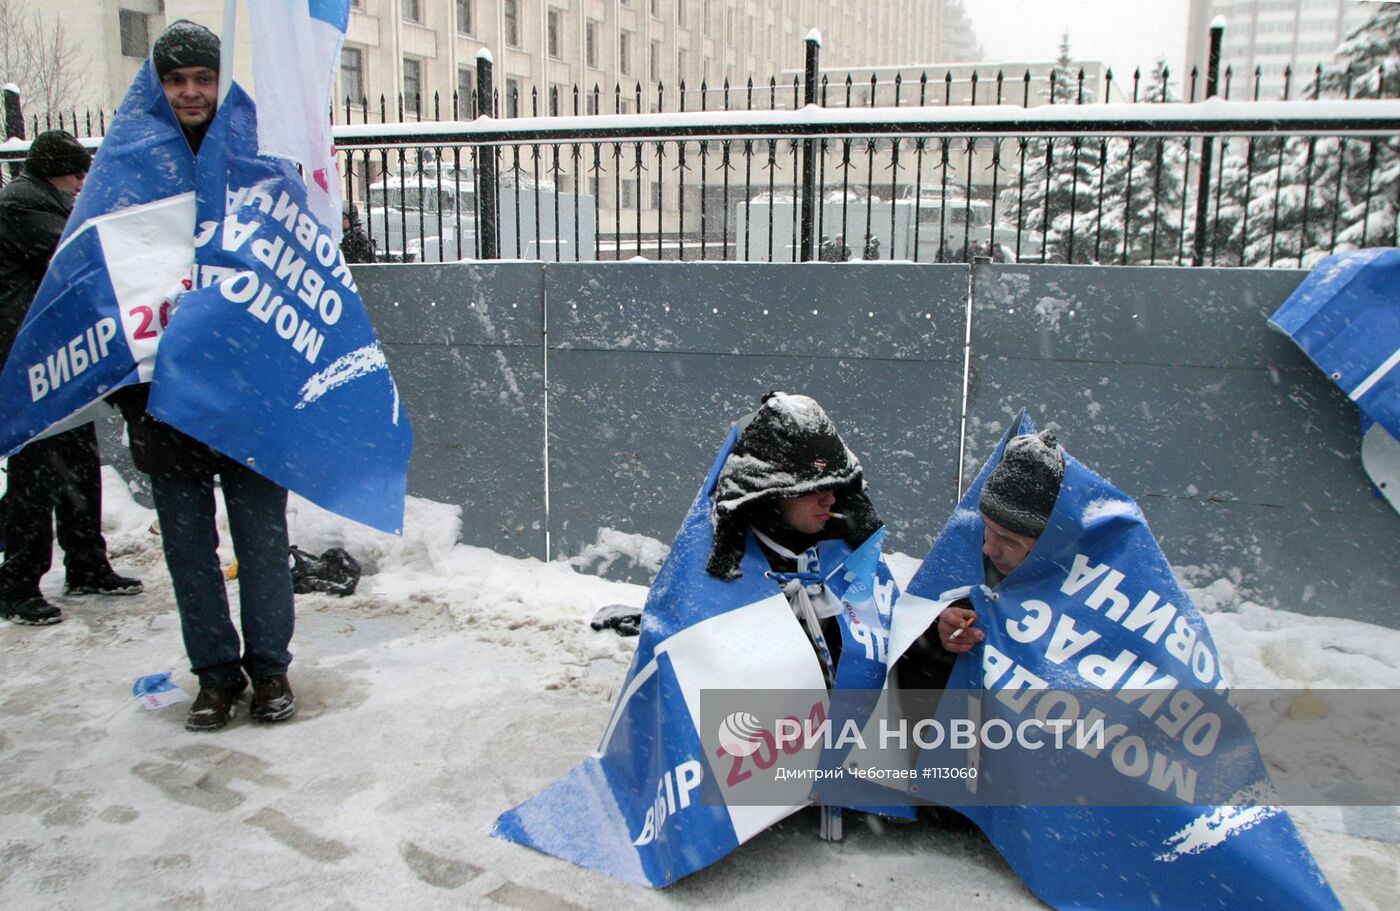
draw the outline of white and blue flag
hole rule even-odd
[[[532,799],[500,816],[496,835],[641,886],[662,887],[713,863],[766,828],[812,802],[812,779],[765,785],[759,803],[742,796],[780,757],[773,733],[745,713],[730,714],[713,731],[702,718],[701,695],[723,691],[765,692],[776,716],[817,724],[841,708],[830,705],[821,664],[751,531],[748,535],[739,578],[726,582],[704,571],[714,543],[709,507],[716,479],[737,436],[731,432],[698,494],[649,593],[642,618],[640,642],[612,716],[595,753]],[[889,607],[898,594],[879,553],[878,531],[854,555],[840,540],[820,542],[817,551],[826,582],[844,603],[840,619],[843,647],[835,684],[837,694],[845,687],[880,687],[885,676]],[[799,749],[790,742],[780,750],[808,772],[830,763],[819,745]]]
[[[122,386],[151,381],[151,414],[331,511],[391,533],[401,530],[412,430],[350,271],[330,230],[309,211],[305,184],[287,160],[258,155],[256,110],[251,99],[234,83],[222,101],[195,157],[148,59],[117,113],[0,379],[0,453],[8,454]]]
[[[307,202],[310,210],[338,242],[341,236],[341,194],[335,162],[335,149],[329,110],[334,103],[332,91],[339,69],[339,58],[349,20],[351,0],[248,0],[253,58],[253,72],[258,110],[258,146],[263,155],[279,155],[301,164],[307,177]]]
[[[1049,523],[1024,562],[992,590],[985,585],[979,496],[1011,435],[1034,431],[1025,416],[997,446],[909,585],[903,608],[960,596],[970,600],[986,640],[958,658],[938,709],[940,715],[972,707],[986,728],[990,718],[1080,721],[1093,714],[1105,722],[1106,740],[1061,750],[979,749],[972,758],[979,774],[939,794],[977,824],[1035,894],[1056,909],[1135,911],[1286,908],[1339,910],[1338,901],[1284,809],[1271,803],[1272,788],[1255,744],[1231,703],[1215,645],[1202,617],[1179,585],[1135,501],[1067,455],[1063,482]],[[893,661],[937,613],[927,610],[912,631],[896,610],[891,633]],[[1065,791],[1038,801],[1025,798],[1055,775]],[[921,758],[921,768],[946,761],[929,752]],[[959,787],[966,802],[951,798]]]
[[[1316,365],[1357,405],[1362,415],[1362,462],[1379,490],[1400,510],[1400,409],[1400,248],[1371,248],[1324,258],[1270,318],[1271,325],[1288,335]]]

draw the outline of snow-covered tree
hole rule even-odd
[[[1216,261],[1251,265],[1294,264],[1309,266],[1333,251],[1397,244],[1397,200],[1393,190],[1400,182],[1400,138],[1293,137],[1286,139],[1234,140],[1225,151],[1223,183],[1215,239],[1219,244]],[[1336,64],[1326,68],[1321,79],[1307,87],[1307,97],[1358,98],[1394,97],[1400,89],[1400,4],[1378,4],[1372,17],[1338,48]]]
[[[1003,195],[1006,217],[1011,224],[1018,224],[1026,236],[1044,239],[1044,257],[1049,262],[1089,262],[1093,257],[1099,177],[1099,145],[1097,140],[1086,137],[1057,137],[1030,140],[1018,145],[1015,154],[1024,158],[1025,178]],[[1069,36],[1065,35],[1043,99],[1052,104],[1075,104],[1092,100],[1081,96],[1081,74],[1072,64]]]
[[[60,111],[68,114],[84,93],[82,81],[86,68],[78,49],[70,40],[62,22],[56,21],[49,25],[19,0],[0,0],[0,84],[13,82],[20,87],[26,106],[26,115],[51,115],[56,118]]]
[[[1019,216],[1027,234],[1036,238],[1045,227],[1047,262],[1174,263],[1185,248],[1182,226],[1187,154],[1184,140],[1172,137],[1103,138],[1071,137],[1027,142],[1027,178],[1018,209],[1018,191],[1004,197],[1013,225]],[[1138,100],[1147,103],[1179,102],[1168,66],[1159,60],[1146,84],[1139,89]],[[1078,89],[1077,74],[1069,68],[1067,43],[1062,46],[1055,84],[1056,103],[1062,103],[1059,93],[1071,104]]]

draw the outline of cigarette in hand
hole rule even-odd
[[[949,640],[950,642],[959,638],[966,629],[972,625],[975,620],[975,617],[968,617],[962,624],[949,635]]]

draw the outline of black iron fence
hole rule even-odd
[[[1314,72],[1303,100],[1289,101],[1291,73],[1280,101],[1260,99],[1258,70],[1246,100],[1230,100],[1235,74],[1190,75],[1189,100],[1200,90],[1209,100],[1175,101],[1166,67],[1116,88],[1111,71],[1093,77],[1061,67],[1015,79],[947,73],[906,84],[901,73],[835,85],[816,66],[815,45],[802,78],[691,92],[600,90],[521,94],[513,79],[505,96],[494,86],[489,59],[481,58],[470,97],[433,98],[430,119],[421,100],[341,105],[335,131],[345,192],[379,262],[517,258],[568,260],[648,259],[778,261],[881,259],[944,262],[984,257],[999,261],[1121,264],[1306,265],[1337,250],[1397,244],[1400,189],[1400,73]],[[61,118],[54,124],[88,136],[105,131],[106,117]],[[1354,78],[1367,83],[1366,99],[1350,100]]]

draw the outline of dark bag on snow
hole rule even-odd
[[[361,576],[361,569],[358,563],[348,552],[341,548],[332,548],[317,557],[293,545],[289,549],[293,562],[291,569],[294,593],[303,594],[315,592],[330,593],[342,596],[353,594]]]

